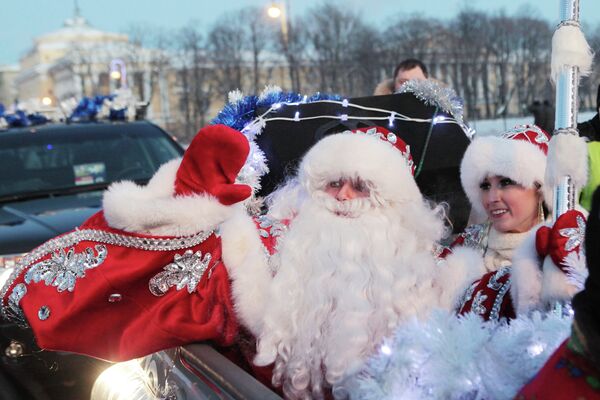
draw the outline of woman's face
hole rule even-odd
[[[540,198],[540,194],[537,188],[526,188],[507,177],[501,176],[492,176],[484,179],[480,186],[483,206],[493,226],[497,231],[505,233],[516,233],[525,232],[531,229],[538,221],[538,211]]]

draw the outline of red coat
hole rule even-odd
[[[481,316],[485,320],[498,320],[502,318],[513,319],[516,317],[511,297],[509,293],[511,285],[510,278],[510,267],[506,267],[496,271],[487,273],[480,279],[472,283],[466,291],[463,297],[458,313],[463,314],[473,312]]]
[[[574,350],[569,338],[557,349],[536,376],[526,385],[519,392],[515,399],[520,400],[585,400],[600,399],[600,372],[582,355]]]
[[[213,340],[222,346],[233,343],[238,331],[238,322],[233,307],[229,277],[221,256],[221,239],[212,232],[183,238],[155,237],[130,233],[109,228],[101,211],[93,216],[76,230],[49,241],[26,256],[31,257],[28,270],[22,271],[10,285],[3,299],[3,313],[18,314],[22,311],[33,331],[40,347],[47,349],[75,352],[113,361],[132,359],[163,349],[202,340]],[[150,286],[152,279],[161,281],[161,272],[167,289],[163,295],[152,293]],[[64,287],[54,286],[61,283],[50,274],[60,271],[72,280],[64,280]],[[192,277],[190,284],[178,290],[174,285],[185,281],[185,276]],[[196,267],[197,287],[194,281],[191,266]],[[170,266],[176,273],[165,273],[165,267]],[[22,296],[17,306],[10,302]],[[180,256],[184,256],[178,264],[173,262]],[[187,274],[181,267],[188,268]]]

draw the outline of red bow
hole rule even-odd
[[[536,249],[540,257],[543,258],[548,255],[552,258],[554,264],[566,273],[566,266],[563,261],[567,254],[573,251],[579,251],[584,239],[585,234],[586,218],[581,212],[574,210],[569,210],[559,217],[552,227],[543,226],[538,229],[536,235]]]

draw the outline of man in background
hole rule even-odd
[[[423,62],[417,59],[411,58],[404,60],[398,64],[394,70],[393,77],[392,79],[388,79],[380,83],[376,88],[373,95],[381,95],[392,94],[399,90],[403,83],[409,80],[424,80],[429,78],[429,76],[427,68]]]

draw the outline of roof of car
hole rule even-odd
[[[79,134],[86,132],[94,133],[113,129],[117,126],[122,127],[127,127],[127,130],[137,132],[143,126],[145,130],[149,127],[163,131],[160,127],[148,121],[142,120],[143,121],[121,122],[102,122],[68,123],[51,123],[40,125],[10,128],[6,130],[0,130],[0,137],[7,135],[19,135],[25,133],[43,133],[62,132],[60,133],[76,132]]]

